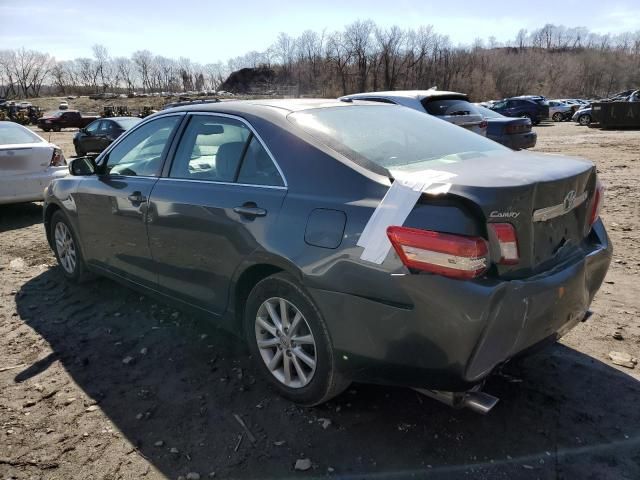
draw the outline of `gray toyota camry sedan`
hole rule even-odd
[[[230,101],[178,107],[152,115],[119,138],[95,159],[82,157],[70,162],[70,175],[52,182],[47,191],[44,211],[46,235],[66,278],[79,282],[94,272],[205,313],[212,321],[244,337],[257,368],[281,394],[301,404],[314,405],[332,398],[354,381],[401,385],[416,388],[457,405],[478,401],[479,387],[490,373],[515,356],[557,339],[589,315],[589,306],[608,269],[613,251],[598,212],[604,195],[593,164],[581,159],[514,151],[439,119],[399,106],[361,101],[311,100]]]

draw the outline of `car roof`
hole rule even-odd
[[[383,106],[393,106],[373,102],[359,101],[355,102],[332,99],[262,99],[260,100],[232,100],[213,103],[197,103],[166,109],[154,115],[154,116],[171,112],[189,111],[216,112],[232,114],[240,114],[244,113],[255,114],[268,111],[279,111],[288,113],[312,109],[336,107],[345,107],[360,104]]]
[[[123,120],[143,120],[137,117],[126,116],[122,116],[120,117],[112,117],[100,118],[96,120],[111,120],[117,123],[118,123]]]
[[[461,98],[468,98],[467,95],[459,92],[445,91],[431,89],[426,90],[407,90],[387,91],[383,91],[360,93],[353,94],[344,96],[339,98],[349,98],[354,99],[373,96],[377,97],[396,98],[408,98],[421,100],[425,98],[438,97],[445,97],[458,96]]]

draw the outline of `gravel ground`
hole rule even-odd
[[[640,297],[638,287],[640,264],[640,131],[601,131],[565,123],[537,127],[539,142],[535,150],[583,156],[595,161],[608,189],[603,216],[615,246],[614,264],[593,305],[594,315],[557,344],[510,367],[508,374],[492,377],[485,389],[502,400],[487,417],[452,409],[405,389],[355,385],[331,403],[312,409],[299,408],[276,396],[262,380],[255,378],[244,346],[205,322],[101,278],[78,288],[66,283],[56,267],[43,235],[40,204],[0,206],[0,478],[30,479],[211,478],[240,478],[331,477],[339,478],[634,479],[640,478],[640,367],[629,369],[613,365],[607,355],[612,349],[640,357]],[[72,131],[50,135],[70,157]]]

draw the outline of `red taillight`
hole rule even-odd
[[[58,148],[54,148],[53,154],[51,159],[50,166],[56,166],[54,167],[62,166],[66,165],[66,163],[62,150]]]
[[[519,263],[519,251],[516,232],[514,226],[508,223],[490,223],[488,225],[495,235],[500,249],[500,258],[497,263],[505,265],[513,265]]]
[[[488,126],[488,122],[486,120],[482,120],[484,121],[480,122],[479,127],[482,129],[486,129]]]
[[[600,211],[603,203],[605,187],[599,180],[597,180],[594,195],[591,204],[591,209],[589,221],[590,226],[596,222],[599,217]]]
[[[478,276],[485,272],[488,266],[488,250],[486,242],[483,238],[463,236],[397,226],[389,226],[387,230],[387,234],[394,248],[404,265],[410,268],[460,279],[470,279]]]

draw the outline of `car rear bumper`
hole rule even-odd
[[[13,175],[5,177],[0,177],[0,204],[9,204],[36,201],[43,201],[44,190],[53,179],[63,177],[67,175],[69,169],[65,166],[60,167],[50,167],[43,171],[18,175]]]
[[[535,147],[537,140],[537,133],[533,131],[532,132],[495,136],[496,137],[490,136],[491,139],[500,143],[514,150],[526,149]]]
[[[310,293],[318,305],[329,328],[338,367],[354,380],[461,392],[480,382],[498,366],[519,353],[541,342],[559,338],[583,319],[595,294],[603,281],[611,261],[612,249],[603,226],[599,221],[594,232],[600,241],[582,258],[559,266],[552,270],[524,280],[468,282],[427,274],[411,274],[390,277],[390,281],[399,283],[413,301],[412,305],[392,305],[365,298],[326,290],[310,289]]]

